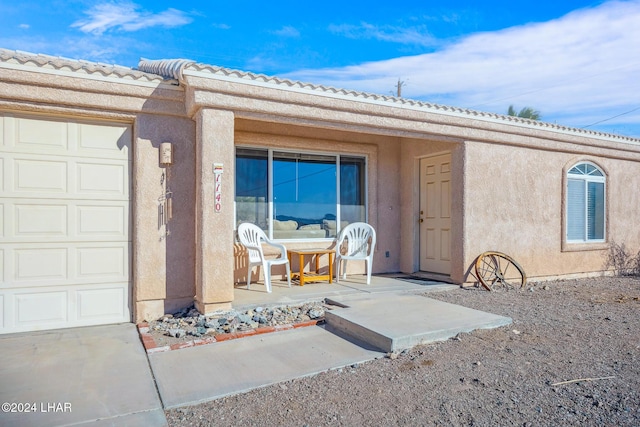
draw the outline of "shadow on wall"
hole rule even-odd
[[[239,285],[246,284],[247,276],[248,257],[248,253],[246,249],[240,243],[234,243],[234,287],[238,287]],[[255,271],[253,277],[256,277]]]
[[[160,87],[146,101],[142,112],[136,117],[134,143],[134,172],[133,177],[136,214],[135,244],[139,245],[135,250],[139,258],[136,268],[147,276],[134,282],[150,285],[163,282],[164,288],[141,289],[137,296],[139,300],[164,300],[164,313],[171,313],[193,304],[195,293],[195,188],[195,151],[196,127],[195,122],[184,115],[184,95],[177,91],[164,89]],[[161,147],[163,143],[170,143],[172,159],[166,164],[162,164]],[[176,114],[159,116],[158,112],[170,112]]]
[[[239,243],[234,243],[234,286],[235,288],[246,286],[247,282],[248,260],[248,252],[244,246]],[[286,280],[286,270],[284,265],[276,265],[272,267],[272,277],[277,280]],[[252,266],[252,279],[251,283],[261,282],[262,283],[264,279],[264,273],[261,266]],[[264,253],[267,258],[275,258],[277,254]]]

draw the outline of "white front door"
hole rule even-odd
[[[448,275],[451,271],[451,153],[420,159],[420,270]]]
[[[130,152],[132,137],[131,126],[123,123],[94,123],[50,117],[16,115],[0,112],[0,334],[4,333],[123,322],[129,322],[130,266],[129,200]]]

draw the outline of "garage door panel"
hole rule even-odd
[[[37,119],[23,118],[17,118],[15,145],[19,149],[24,149],[25,151],[42,150],[42,147],[52,148],[58,150],[67,152],[68,148],[68,139],[67,134],[68,124],[65,122]]]
[[[20,249],[15,250],[14,255],[15,262],[14,279],[17,283],[24,282],[32,283],[42,281],[61,281],[69,279],[68,268],[68,249],[64,247],[55,247],[53,248],[42,248]]]
[[[79,321],[90,319],[109,318],[122,318],[125,314],[128,286],[125,282],[119,288],[90,289],[79,290],[77,297],[78,304],[77,307],[77,317]]]
[[[112,123],[108,125],[83,122],[66,121],[62,119],[51,119],[44,117],[26,117],[18,115],[5,115],[0,117],[0,145],[7,145],[12,147],[12,151],[26,153],[32,152],[87,157],[122,159],[129,160],[132,132],[131,127],[125,124]]]
[[[15,177],[13,191],[18,192],[58,193],[61,194],[67,193],[68,171],[67,162],[54,160],[46,161],[34,160],[22,158],[15,158],[14,163]]]
[[[3,245],[2,254],[4,261],[3,281],[0,288],[54,287],[67,284],[82,285],[94,283],[103,285],[104,283],[128,281],[130,266],[130,242],[78,242],[66,247],[59,243],[51,244],[39,243],[36,248],[34,244],[22,243],[16,243]]]
[[[44,205],[40,204],[14,204],[14,217],[15,223],[13,227],[16,237],[37,235],[39,237],[62,238],[68,235],[68,206],[59,204]]]
[[[30,324],[41,324],[60,323],[68,321],[68,295],[66,291],[57,291],[59,292],[27,293],[18,294],[14,296],[15,316],[15,325],[24,327]]]
[[[114,197],[121,198],[128,197],[128,186],[125,180],[125,166],[120,164],[82,163],[77,163],[77,194],[83,196],[94,195],[94,194],[103,196],[108,195]]]
[[[131,129],[127,126],[112,126],[108,128],[101,126],[89,124],[80,124],[78,127],[79,131],[78,146],[79,153],[87,156],[99,153],[100,156],[105,157],[119,158],[128,159],[130,146],[132,140]]]
[[[128,202],[122,201],[94,201],[50,199],[19,199],[4,199],[4,203],[0,203],[0,243],[5,243],[74,242],[102,241],[100,242],[128,241],[129,227],[129,211]]]
[[[131,126],[123,124],[94,123],[53,118],[14,116],[0,113],[0,247],[0,334],[5,333],[130,321],[130,183],[131,164],[129,155],[132,138]]]
[[[24,154],[2,153],[2,174],[4,182],[0,182],[0,196],[18,198],[23,197],[31,199],[36,198],[120,200],[128,202],[130,182],[128,178],[131,166],[129,162],[124,162],[119,160],[105,159],[87,161],[86,159],[54,156],[49,156],[47,161],[34,154]]]
[[[87,247],[78,249],[78,279],[89,279],[93,277],[97,277],[102,279],[109,278],[120,280],[127,280],[128,261],[127,248],[122,245],[117,247]]]
[[[82,205],[76,206],[77,216],[77,234],[78,238],[86,239],[87,238],[92,239],[101,238],[101,240],[124,239],[128,234],[128,210],[126,206],[114,204],[105,204],[103,205],[93,204],[91,205]]]
[[[17,332],[35,330],[43,330],[55,328],[94,325],[108,323],[121,322],[129,316],[128,298],[129,300],[129,282],[120,282],[107,285],[62,286],[44,291],[28,291],[12,290],[0,295],[0,327],[5,327],[11,326],[11,332]]]
[[[42,280],[8,281],[9,288],[0,288],[0,297],[3,301],[3,307],[0,311],[0,328],[2,333],[27,331],[130,321],[128,264],[128,257],[124,255],[125,262],[120,260],[101,264],[112,267],[102,270],[107,274],[100,276],[94,266],[85,272],[87,277],[80,277],[73,280]],[[125,250],[114,249],[120,258]]]

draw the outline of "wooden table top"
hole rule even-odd
[[[334,253],[336,249],[296,249],[290,250],[288,249],[287,251],[292,254],[325,254]]]

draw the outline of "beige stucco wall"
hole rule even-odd
[[[196,306],[201,313],[209,313],[216,310],[230,308],[233,297],[234,203],[234,172],[235,168],[234,135],[234,117],[233,112],[203,108],[198,111],[195,118],[197,124],[196,175],[195,223],[196,231],[196,256],[195,260],[196,276]],[[220,210],[216,212],[214,164],[222,165],[223,171],[220,184],[221,206]]]
[[[152,320],[163,314],[191,304],[195,293],[195,231],[193,219],[195,215],[195,172],[193,166],[195,162],[195,134],[194,123],[188,119],[145,114],[138,114],[134,123],[134,165],[133,194],[134,278],[133,299],[136,304],[137,320]],[[165,226],[159,225],[158,207],[165,192],[171,190],[173,215]],[[174,155],[174,164],[168,167],[159,165],[159,147],[162,142],[172,142]]]
[[[607,242],[625,243],[627,247],[636,251],[640,250],[640,232],[635,226],[640,220],[640,199],[637,190],[640,162],[602,156],[602,151],[596,155],[588,154],[593,149],[584,149],[587,154],[564,150],[550,151],[528,148],[515,149],[509,146],[469,141],[466,145],[465,168],[464,264],[469,267],[480,253],[490,250],[505,252],[518,260],[531,280],[553,278],[564,275],[584,275],[601,274],[604,270],[607,244],[564,244],[564,192],[566,171],[579,161],[588,160],[600,166],[607,174]],[[471,282],[476,279],[467,275],[466,281]]]

